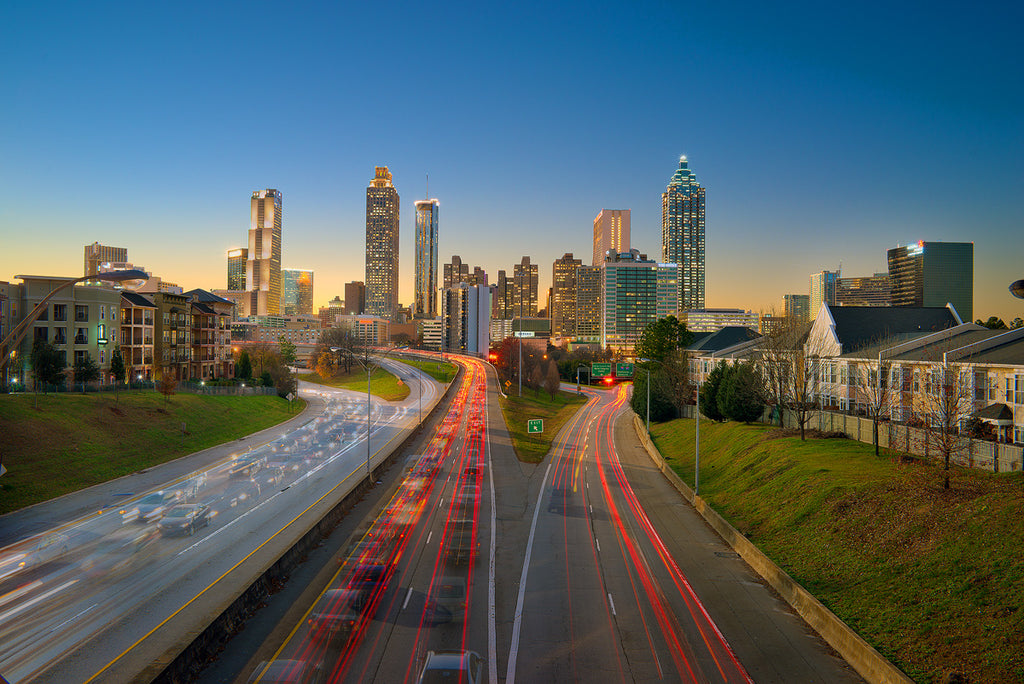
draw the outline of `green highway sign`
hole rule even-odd
[[[528,433],[542,433],[543,429],[543,419],[529,419],[528,422]]]
[[[634,364],[622,362],[616,363],[615,372],[616,377],[620,379],[633,377],[634,373]]]
[[[591,374],[593,378],[601,378],[609,376],[612,374],[612,364],[609,362],[593,362],[592,367]]]

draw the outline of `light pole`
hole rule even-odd
[[[580,387],[580,379],[579,375],[581,369],[585,369],[589,371],[586,366],[582,365],[578,365],[576,370],[577,388],[577,394],[581,394]],[[589,381],[588,384],[589,386]]]
[[[696,497],[699,493],[699,453],[700,435],[699,428],[700,418],[699,395],[699,384],[696,384],[695,389],[695,473],[695,484],[694,493]]]

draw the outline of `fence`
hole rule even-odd
[[[1024,466],[1024,446],[965,438],[963,448],[951,456],[951,460],[961,466],[988,470],[994,472],[1006,472],[1021,471]],[[927,430],[889,421],[880,421],[879,426],[879,447],[890,449],[923,457],[936,457],[934,448],[929,449]],[[873,423],[871,419],[829,411],[812,411],[805,427],[826,432],[841,432],[851,439],[873,445]],[[794,412],[785,411],[784,427],[799,429],[799,424]],[[682,416],[692,419],[696,407],[689,405],[683,407]],[[772,413],[767,411],[760,422],[772,423]]]
[[[176,392],[218,396],[277,396],[277,388],[260,386],[256,387],[236,385],[212,385],[189,381],[182,381],[177,384]]]

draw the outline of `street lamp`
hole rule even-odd
[[[580,379],[579,375],[581,370],[588,370],[588,386],[589,384],[589,368],[584,365],[578,365],[576,370],[577,388],[577,394],[580,394]]]
[[[56,287],[40,301],[10,333],[0,343],[0,372],[5,367],[11,357],[9,350],[14,350],[21,344],[29,328],[42,314],[47,309],[47,305],[52,298],[64,290],[78,283],[88,280],[101,280],[111,282],[119,282],[130,280],[147,279],[148,275],[143,271],[133,269],[82,276],[78,278],[69,278]],[[27,280],[27,276],[15,276],[20,279]]]

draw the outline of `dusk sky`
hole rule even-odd
[[[632,246],[660,259],[661,194],[683,153],[706,191],[706,305],[757,310],[781,309],[783,293],[808,293],[808,274],[826,269],[857,277],[886,270],[885,250],[919,240],[975,242],[975,317],[1024,317],[1024,302],[1009,295],[1008,284],[1024,276],[1024,6],[1020,3],[705,3],[674,2],[586,3],[284,3],[8,3],[0,15],[3,104],[0,108],[0,281],[19,274],[82,275],[82,247],[93,242],[128,248],[129,260],[186,289],[226,287],[226,250],[246,245],[251,191],[270,187],[283,192],[283,267],[315,269],[315,308],[343,292],[344,281],[364,279],[365,190],[377,164],[390,166],[401,200],[400,301],[411,303],[413,276],[413,201],[429,193],[440,200],[440,264],[455,254],[495,276],[527,255],[540,265],[541,288],[550,285],[552,261],[567,251],[590,261],[593,219],[602,208],[632,209]]]

